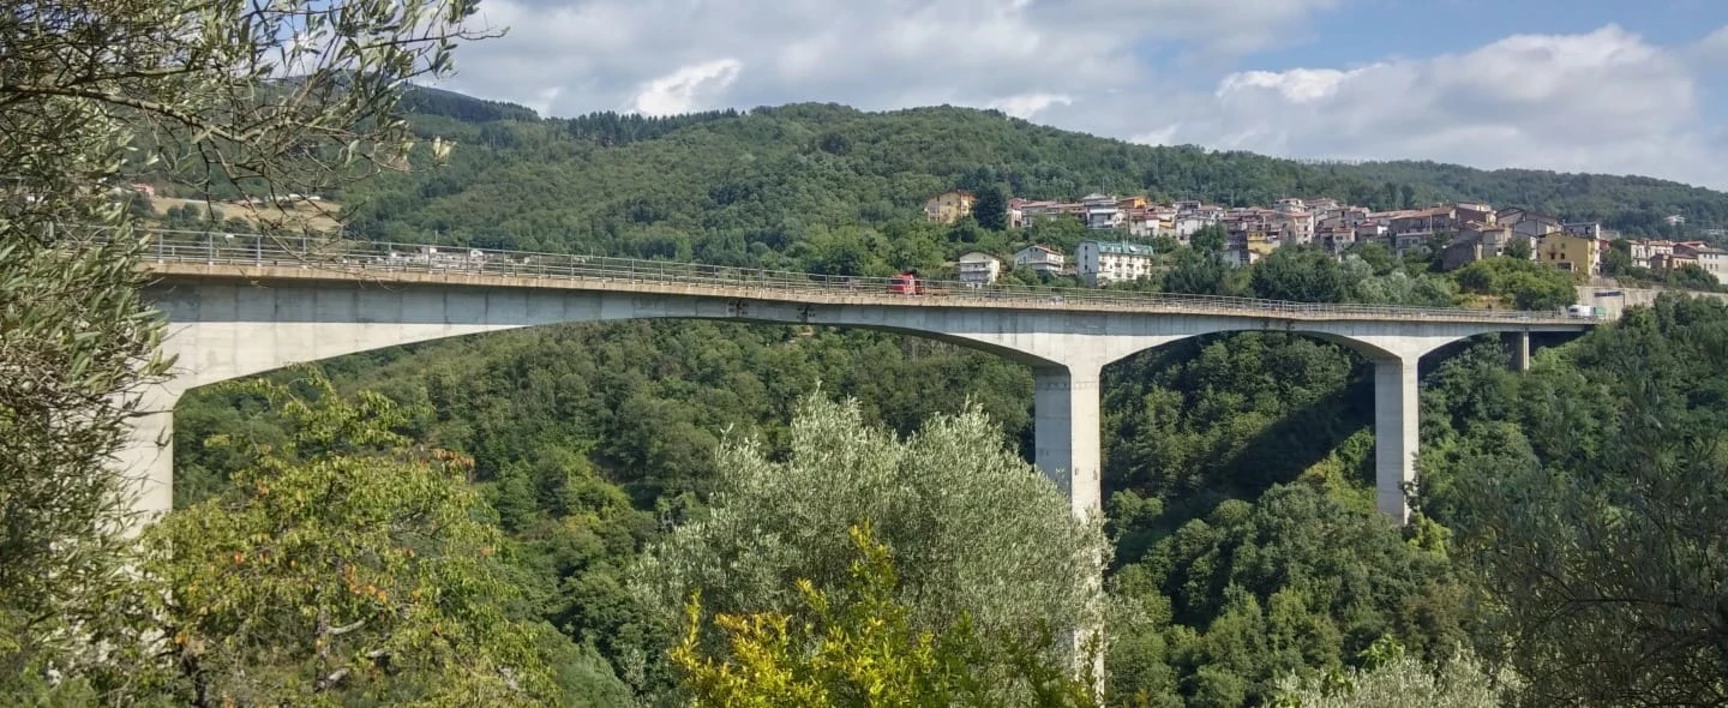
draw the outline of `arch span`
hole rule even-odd
[[[163,352],[177,358],[171,379],[144,392],[140,415],[134,420],[132,440],[118,462],[138,492],[137,507],[148,520],[172,509],[172,410],[182,395],[193,388],[270,371],[291,365],[418,342],[545,325],[637,319],[705,319],[741,322],[855,327],[923,337],[997,355],[1042,371],[1061,370],[1064,364],[1053,358],[1069,347],[1036,331],[1047,324],[1032,317],[1024,321],[992,321],[975,313],[933,310],[903,311],[881,306],[821,307],[784,302],[589,290],[525,290],[508,288],[416,285],[394,287],[368,282],[280,282],[267,287],[237,279],[179,280],[158,282],[146,294],[169,324]],[[1053,476],[1066,487],[1066,477]]]

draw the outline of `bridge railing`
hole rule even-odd
[[[160,230],[148,233],[147,259],[160,263],[295,267],[364,272],[385,276],[391,273],[441,273],[455,275],[487,275],[584,281],[675,284],[709,287],[745,288],[795,296],[799,294],[924,297],[1002,305],[1011,303],[1080,304],[1130,309],[1161,308],[1240,313],[1273,313],[1488,320],[1535,322],[1579,321],[1562,313],[1297,302],[1236,297],[1012,284],[988,284],[919,278],[925,289],[920,295],[896,292],[894,278],[808,273],[704,264],[597,256],[439,246],[359,240]]]

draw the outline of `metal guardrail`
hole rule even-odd
[[[790,300],[804,294],[941,299],[945,302],[1001,307],[1019,304],[1082,306],[1075,309],[1118,309],[1138,311],[1199,311],[1212,313],[1389,319],[1584,324],[1594,319],[1542,312],[1295,302],[1234,297],[1007,284],[986,285],[949,280],[920,280],[928,290],[918,295],[892,292],[892,278],[820,274],[625,258],[454,247],[344,239],[303,238],[188,231],[151,231],[145,259],[157,263],[293,267],[372,273],[385,280],[391,273],[438,273],[590,281],[603,288],[605,282],[656,283],[763,290],[762,296]]]

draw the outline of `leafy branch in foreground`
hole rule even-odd
[[[1362,669],[1352,668],[1302,680],[1290,675],[1279,682],[1279,693],[1272,703],[1275,708],[1373,708],[1395,705],[1423,706],[1429,708],[1496,708],[1502,704],[1502,694],[1519,686],[1515,676],[1507,672],[1492,672],[1470,653],[1462,652],[1432,668],[1417,656],[1406,654],[1392,642],[1377,645],[1376,649],[1391,647],[1392,651]]]
[[[475,0],[280,0],[263,4],[249,0],[62,0],[12,4],[0,14],[0,177],[23,194],[54,205],[56,187],[91,196],[118,185],[116,177],[146,175],[183,184],[196,197],[249,195],[263,198],[240,204],[254,219],[275,227],[292,226],[280,211],[266,208],[290,201],[321,207],[309,198],[383,169],[403,168],[412,142],[407,123],[395,113],[406,82],[448,76],[456,43],[499,34],[474,23]]]
[[[468,481],[469,459],[446,451],[416,449],[391,429],[405,421],[404,412],[376,393],[345,399],[322,376],[309,368],[298,397],[285,385],[258,380],[236,385],[269,402],[291,429],[285,445],[255,448],[225,493],[167,517],[146,532],[141,586],[131,622],[116,645],[136,654],[113,664],[124,668],[133,693],[160,693],[197,705],[248,704],[337,704],[357,698],[432,705],[535,705],[555,695],[547,668],[535,648],[539,629],[505,612],[514,592],[495,550],[503,540],[495,527],[485,522],[485,503]]]
[[[472,25],[473,0],[48,0],[0,4],[0,558],[0,693],[18,676],[25,684],[76,671],[93,657],[87,633],[105,621],[105,604],[123,590],[130,503],[141,490],[115,474],[114,462],[127,447],[130,425],[137,416],[166,414],[151,399],[173,363],[156,355],[165,331],[139,290],[148,278],[135,268],[143,243],[132,232],[144,202],[128,181],[187,188],[192,196],[256,194],[266,198],[242,206],[267,233],[302,228],[272,204],[280,198],[305,200],[378,170],[405,165],[410,133],[394,112],[406,81],[448,75],[455,43],[490,34]]]
[[[724,707],[797,705],[818,708],[828,706],[1001,706],[1077,707],[1095,705],[1089,681],[1074,680],[1067,668],[1049,661],[1043,647],[995,647],[981,639],[966,616],[940,634],[913,628],[910,608],[898,598],[899,578],[889,552],[866,524],[852,527],[850,534],[857,555],[841,593],[826,592],[805,579],[795,583],[804,607],[798,616],[777,612],[714,616],[713,623],[725,637],[724,650],[712,654],[704,647],[700,593],[693,594],[686,606],[685,637],[669,654],[696,706]],[[1004,667],[1012,674],[1015,691],[1005,695],[995,667]]]

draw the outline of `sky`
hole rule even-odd
[[[878,110],[942,104],[995,108],[1033,122],[1148,144],[1188,144],[1310,159],[1425,159],[1489,168],[1512,167],[1655,176],[1718,189],[1728,188],[1728,0],[483,0],[473,23],[508,32],[457,51],[457,73],[439,86],[485,98],[517,102],[553,117],[608,110],[656,115],[814,101]]]

